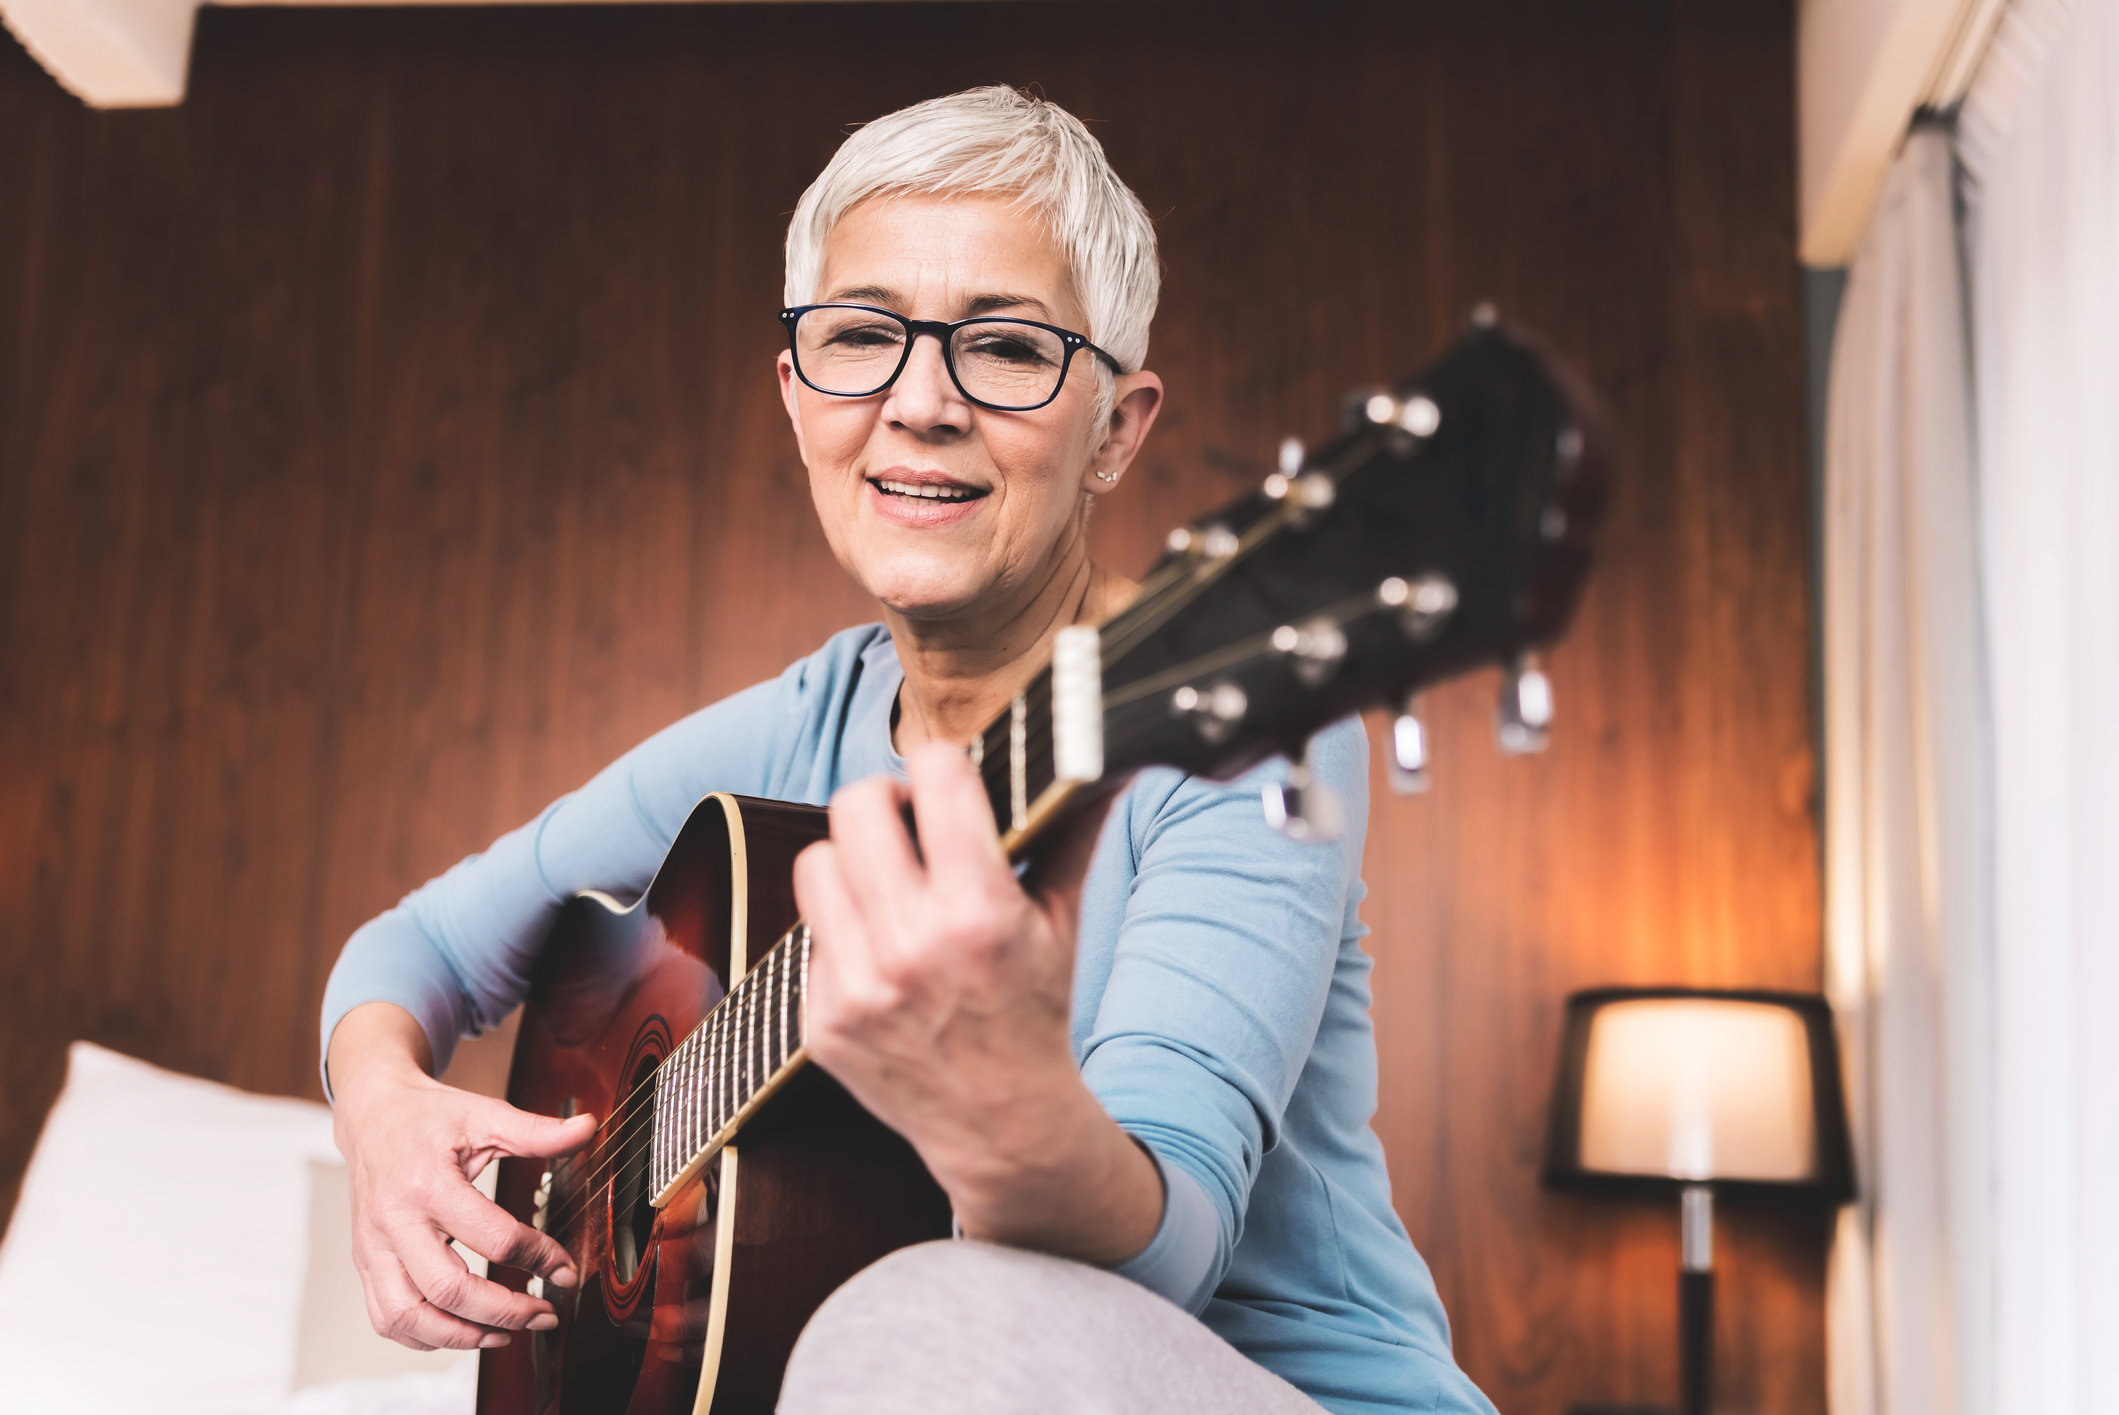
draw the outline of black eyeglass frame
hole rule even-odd
[[[792,364],[802,383],[827,396],[854,398],[872,397],[889,389],[902,374],[918,336],[931,335],[938,340],[950,378],[962,396],[979,407],[1002,412],[1031,412],[1050,405],[1063,390],[1075,354],[1085,349],[1103,360],[1116,375],[1125,372],[1116,359],[1079,333],[1038,321],[1002,316],[977,316],[953,322],[915,320],[886,308],[856,303],[829,301],[782,309],[778,316],[786,332]],[[1019,325],[1043,330],[1060,338],[1066,353],[1051,393],[1041,402],[1023,405],[995,404],[969,393],[954,363],[953,334],[962,327],[987,324]],[[804,373],[794,333],[801,316],[818,309],[852,309],[883,316],[898,322],[908,333],[899,361],[888,377],[864,393],[845,393],[819,386]]]

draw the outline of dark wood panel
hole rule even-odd
[[[687,710],[759,678],[869,610],[828,558],[771,384],[785,215],[849,122],[976,81],[1030,82],[1089,119],[1158,219],[1169,276],[1152,358],[1172,398],[1141,466],[1095,526],[1103,555],[1137,571],[1173,521],[1252,482],[1281,434],[1322,432],[1345,387],[1417,368],[1484,296],[1579,359],[1608,398],[1630,458],[1604,567],[1554,670],[1563,716],[1548,756],[1502,761],[1488,743],[1489,681],[1437,694],[1438,789],[1424,801],[1377,796],[1368,852],[1386,1139],[1401,1212],[1437,1273],[1465,1366],[1509,1412],[1675,1394],[1675,1215],[1539,1193],[1534,1177],[1563,995],[1590,983],[1654,980],[1814,988],[1819,972],[1790,104],[1792,19],[1786,3],[1521,3],[1484,6],[883,5],[492,12],[205,11],[189,103],[174,112],[86,113],[10,45],[0,53],[0,661],[0,1188],[11,1192],[74,1035],[262,1091],[315,1094],[314,1013],[335,950],[358,922]],[[1724,1409],[1822,1409],[1822,1229],[1798,1215],[1726,1215],[1721,1343]]]

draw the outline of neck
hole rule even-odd
[[[1010,699],[1048,659],[1056,632],[1070,624],[1099,622],[1124,607],[1138,586],[1090,561],[1086,551],[1084,525],[1078,522],[1057,548],[1038,579],[1021,593],[1006,598],[1000,608],[944,620],[917,619],[884,608],[904,674],[893,741],[901,753],[932,740],[964,745],[1007,707]]]

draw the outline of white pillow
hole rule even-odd
[[[314,1161],[307,1166],[309,1190],[306,1274],[303,1285],[292,1382],[295,1391],[337,1382],[359,1382],[408,1373],[436,1373],[452,1369],[466,1353],[452,1350],[418,1352],[376,1335],[369,1319],[359,1274],[352,1260],[348,1173],[343,1163]],[[486,1260],[457,1243],[456,1250],[473,1272],[483,1277],[487,1270]],[[493,1196],[499,1166],[488,1165],[475,1184],[489,1199]]]
[[[157,1068],[86,1043],[71,1046],[67,1081],[44,1126],[0,1255],[0,1401],[10,1415],[251,1415],[271,1408],[289,1391],[306,1258],[311,1160],[336,1161],[328,1109],[307,1101],[257,1096]]]

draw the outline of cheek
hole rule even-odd
[[[1010,519],[1023,533],[1047,532],[1079,513],[1082,491],[1081,482],[1086,461],[1073,427],[1055,435],[1051,429],[1038,435],[989,441],[995,462],[1003,469],[1011,497]]]
[[[826,399],[810,393],[801,404],[804,449],[814,482],[828,474],[841,471],[857,458],[869,438],[876,417],[872,406],[847,400]]]

